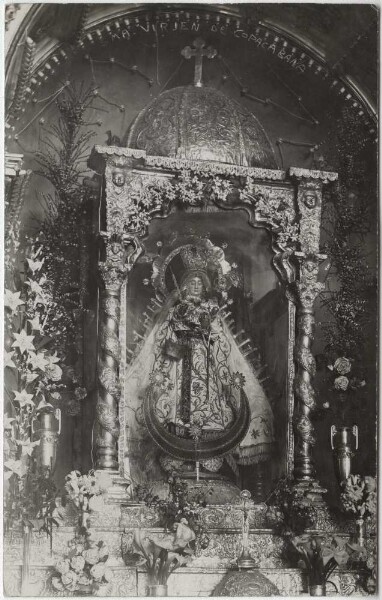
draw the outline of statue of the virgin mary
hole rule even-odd
[[[160,478],[159,468],[188,475],[217,473],[225,462],[234,475],[238,475],[240,465],[252,465],[270,457],[273,439],[273,414],[267,397],[250,363],[243,355],[224,318],[228,303],[228,291],[232,281],[231,267],[225,258],[223,249],[213,245],[209,239],[179,247],[164,260],[154,262],[153,283],[162,302],[151,328],[126,373],[127,434],[131,476],[135,482]]]

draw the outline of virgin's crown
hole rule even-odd
[[[206,270],[207,266],[207,255],[204,249],[193,246],[186,246],[181,251],[181,255],[184,266],[187,271],[190,270],[202,271]]]

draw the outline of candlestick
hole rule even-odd
[[[243,490],[240,495],[240,496],[243,501],[243,514],[242,537],[242,551],[240,556],[237,560],[237,565],[239,569],[249,569],[256,568],[257,564],[251,556],[249,550],[249,512],[247,507],[247,503],[251,498],[251,493],[247,490]]]

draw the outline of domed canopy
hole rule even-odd
[[[140,112],[132,124],[127,135],[127,147],[145,150],[148,155],[206,161],[214,161],[252,167],[278,168],[271,144],[263,128],[256,117],[239,104],[214,88],[204,87],[185,86],[171,89],[164,92]]]

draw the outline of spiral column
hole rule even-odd
[[[119,379],[120,359],[119,327],[120,321],[120,304],[121,288],[128,274],[142,251],[142,247],[136,238],[130,236],[114,234],[101,234],[106,241],[106,261],[99,263],[100,294],[97,375],[97,396],[95,426],[96,468],[102,470],[106,469],[118,470],[118,442],[120,429],[119,420],[119,404],[121,391]]]
[[[96,468],[101,469],[118,469],[118,448],[119,426],[118,409],[120,396],[119,373],[120,350],[119,341],[120,295],[121,288],[128,271],[126,265],[109,264],[107,261],[99,264],[99,272],[102,283],[100,294],[100,310],[98,362],[98,373],[97,377],[98,391],[96,410]]]
[[[296,370],[294,382],[294,390],[295,402],[293,418],[294,436],[294,479],[297,484],[319,487],[315,479],[315,470],[312,454],[313,447],[316,441],[311,417],[316,405],[315,393],[312,382],[316,372],[316,365],[312,350],[315,326],[314,303],[324,285],[318,281],[319,263],[327,257],[319,253],[322,194],[322,189],[326,175],[335,175],[301,169],[292,169],[291,174],[298,179],[297,199],[299,218],[299,236],[300,250],[294,253],[298,268],[298,275],[290,289],[292,298],[295,303],[297,316],[296,325],[295,360]],[[320,488],[316,495],[325,491]]]

